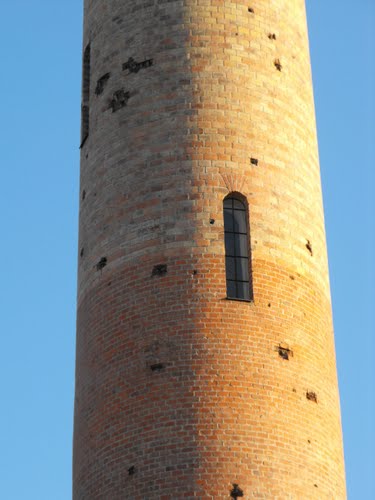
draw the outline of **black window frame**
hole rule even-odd
[[[253,301],[253,294],[251,260],[251,253],[249,223],[249,213],[248,204],[246,198],[241,195],[232,193],[223,199],[224,231],[225,255],[226,286],[227,299],[251,302]],[[245,260],[245,266],[242,264]]]

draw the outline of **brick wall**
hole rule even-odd
[[[231,499],[242,491],[244,498],[291,499],[345,499],[343,454],[317,145],[304,0],[85,0],[84,49],[90,44],[89,134],[81,149],[81,186],[74,456],[74,500],[178,499],[182,498]],[[222,200],[231,192],[240,192],[249,202],[254,302],[226,300]]]

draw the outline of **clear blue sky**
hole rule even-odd
[[[71,454],[74,380],[78,186],[79,172],[79,150],[82,6],[80,0],[0,0],[1,122],[0,144],[1,162],[0,204],[2,243],[0,250],[1,275],[0,302],[1,359],[0,370],[2,410],[0,414],[0,498],[6,500],[69,500],[71,496]],[[307,0],[314,79],[332,290],[349,496],[349,500],[375,500],[375,371],[374,311],[375,307],[375,271],[374,260],[375,234],[375,171],[374,167],[375,81],[375,0]]]

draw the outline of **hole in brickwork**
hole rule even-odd
[[[82,246],[80,253],[80,254],[81,259],[84,255],[84,249]]]
[[[312,244],[311,244],[310,240],[305,240],[307,241],[306,245],[305,245],[311,256],[313,256]]]
[[[308,439],[308,443],[311,444],[311,440]]]
[[[162,276],[166,274],[167,272],[167,265],[165,264],[154,265],[152,272],[152,276]]]
[[[295,388],[292,389],[292,390],[295,394],[297,392]]]
[[[318,485],[316,484],[313,485],[315,486],[313,487],[318,488]]]
[[[291,280],[295,280],[295,277],[291,275],[289,276]]]
[[[89,133],[89,108],[90,86],[91,59],[90,44],[89,46],[88,44],[84,52],[83,59],[82,89],[82,95],[81,118],[81,141],[80,148],[82,148],[88,137]]]
[[[130,93],[129,92],[124,90],[125,89],[120,89],[122,90],[119,90],[114,93],[110,103],[110,107],[112,108],[112,112],[115,112],[122,108],[126,106],[130,97]]]
[[[132,466],[128,468],[128,475],[131,476],[135,474],[136,470],[135,466]]]
[[[153,65],[153,59],[151,59],[145,60],[141,62],[136,62],[131,56],[126,63],[123,63],[122,68],[124,70],[128,70],[130,74],[131,73],[138,73],[140,69],[148,68],[149,67]]]
[[[84,189],[82,192],[82,201],[85,200],[86,195],[86,191]]]
[[[254,13],[254,9],[252,7],[248,7],[248,12],[250,13]]]
[[[101,271],[107,264],[107,259],[106,257],[102,257],[96,265],[96,267],[97,271]]]
[[[239,484],[233,484],[233,487],[231,491],[230,496],[235,499],[239,498],[244,496],[243,490],[237,485]]]
[[[271,303],[268,303],[268,307],[270,308],[271,307]]]
[[[306,393],[306,397],[307,399],[316,403],[318,402],[316,393],[311,391],[307,391]]]
[[[215,219],[211,218],[210,220],[210,224],[213,225],[215,224]]]
[[[282,71],[282,67],[281,63],[279,59],[276,59],[274,62],[274,64],[278,71]]]
[[[162,363],[157,363],[150,365],[150,369],[155,372],[159,372],[165,368],[165,365]]]
[[[198,273],[198,272],[195,268],[193,271],[193,275],[197,275]]]
[[[110,73],[107,73],[101,77],[97,82],[97,84],[95,89],[95,93],[96,95],[100,95],[102,94],[107,83],[110,78]]]
[[[281,358],[285,360],[289,360],[289,358],[293,356],[293,351],[290,349],[286,347],[279,345],[277,348],[278,353]]]
[[[250,158],[250,160],[251,164],[257,166],[258,164],[258,159],[254,158]]]
[[[271,32],[268,36],[268,38],[272,40],[276,40],[276,34],[272,33]]]

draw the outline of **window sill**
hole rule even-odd
[[[239,298],[225,297],[225,299],[223,300],[235,301],[249,303],[253,303],[254,301],[254,299],[243,299]]]

